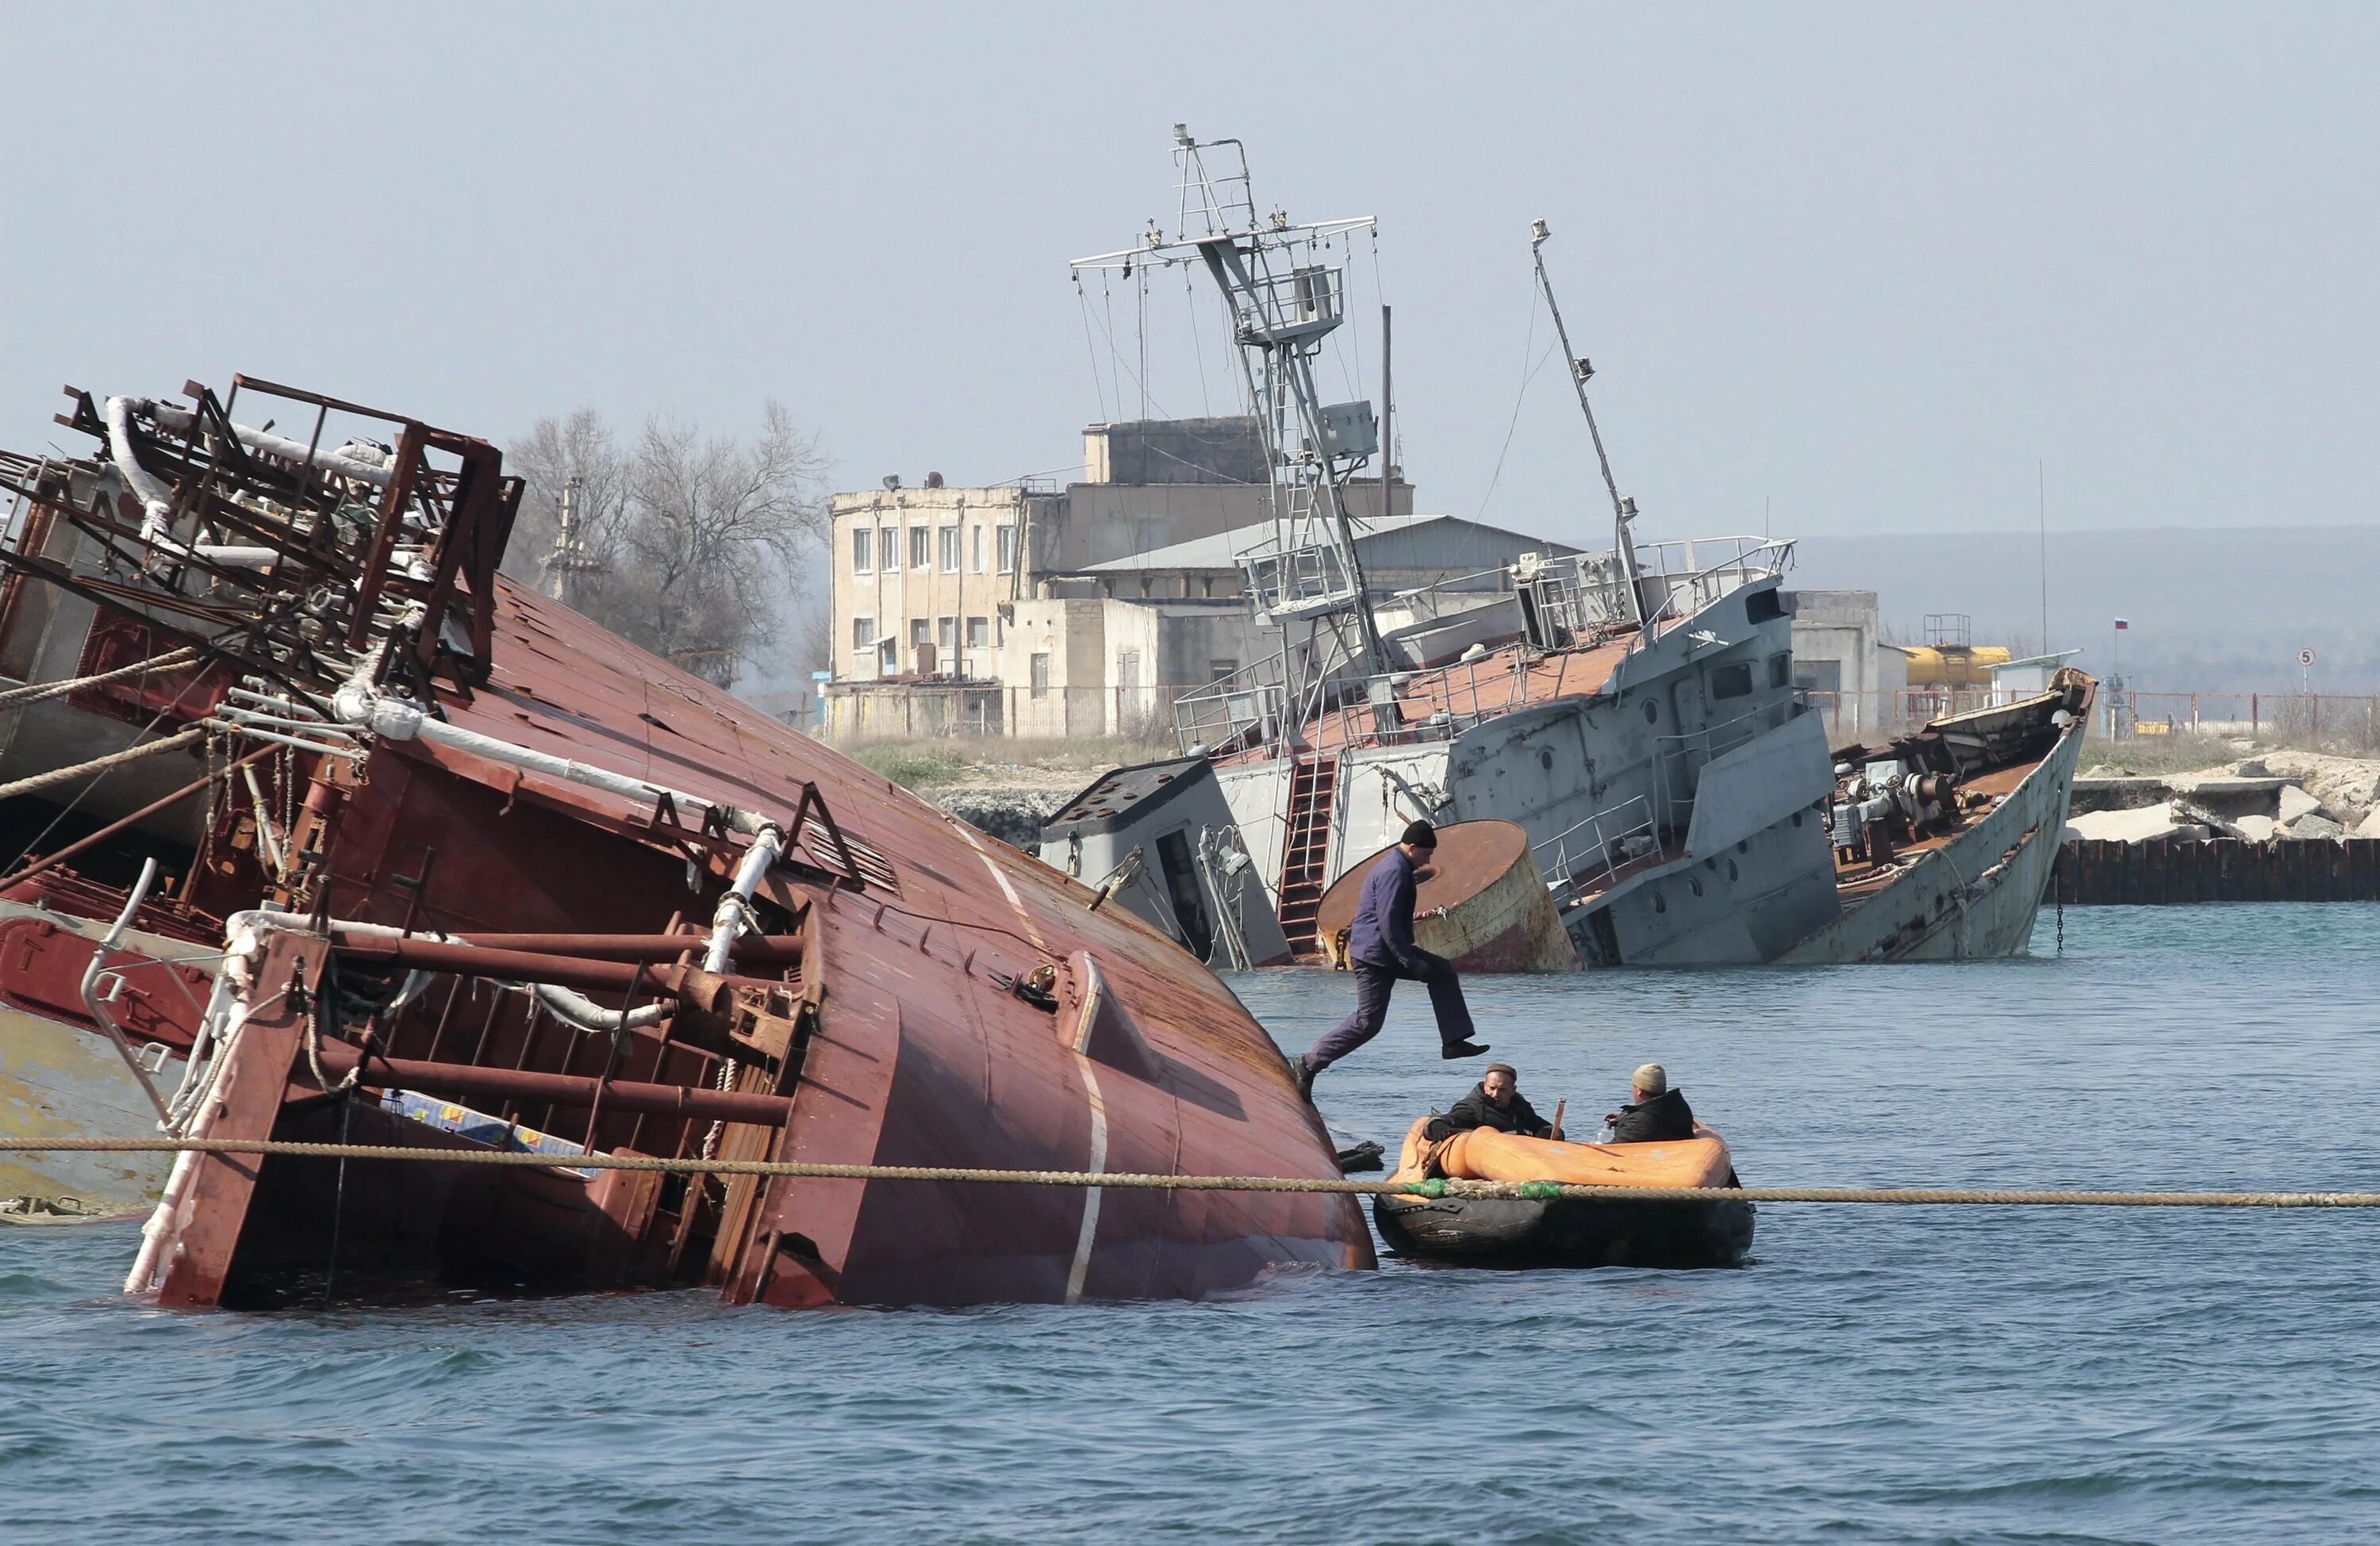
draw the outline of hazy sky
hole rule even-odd
[[[39,449],[61,384],[152,393],[240,370],[326,390],[504,441],[539,416],[589,404],[628,424],[658,412],[740,431],[772,395],[818,429],[844,487],[895,472],[986,482],[1079,461],[1081,425],[1115,408],[1099,294],[1078,303],[1066,260],[1122,246],[1172,203],[1169,126],[1250,142],[1259,199],[1298,217],[1378,215],[1378,262],[1358,247],[1356,304],[1395,304],[1401,441],[1425,508],[1477,513],[1513,428],[1488,518],[1572,539],[1601,530],[1600,491],[1556,361],[1512,419],[1531,322],[1527,223],[1553,223],[1549,259],[1620,475],[1657,537],[1758,529],[1765,497],[1779,533],[2031,526],[2035,457],[2046,459],[2053,526],[2356,523],[2373,520],[2380,9],[2306,6],[1122,6],[952,8],[38,6],[6,8],[9,73],[0,91],[0,445]],[[1178,274],[1148,296],[1162,333],[1150,389],[1174,413],[1200,406]],[[1378,359],[1368,313],[1346,374],[1370,394]],[[1228,407],[1208,302],[1208,403]]]

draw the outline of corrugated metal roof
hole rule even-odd
[[[1239,527],[1086,566],[1082,574],[1195,570],[1230,571],[1238,567],[1238,555],[1269,545],[1274,539],[1275,526],[1269,522]],[[1360,557],[1387,537],[1417,535],[1424,531],[1506,538],[1520,550],[1532,550],[1562,555],[1579,550],[1568,545],[1442,513],[1390,515],[1358,523],[1356,540]]]

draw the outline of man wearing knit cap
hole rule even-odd
[[[1632,1078],[1633,1101],[1617,1113],[1608,1114],[1605,1120],[1612,1126],[1615,1143],[1684,1140],[1694,1136],[1695,1118],[1682,1093],[1670,1085],[1664,1068],[1656,1062],[1638,1067]]]
[[[1298,1090],[1310,1100],[1315,1075],[1376,1036],[1383,1025],[1394,983],[1401,979],[1427,983],[1441,1041],[1441,1057],[1451,1059],[1485,1054],[1489,1046],[1472,1040],[1474,1027],[1452,963],[1414,945],[1413,918],[1418,882],[1435,873],[1427,866],[1438,845],[1430,824],[1416,819],[1404,831],[1400,842],[1367,872],[1349,940],[1350,966],[1356,978],[1356,1006],[1350,1015],[1320,1038],[1311,1050],[1292,1061]]]

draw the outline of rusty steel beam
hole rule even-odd
[[[697,935],[552,934],[474,933],[460,937],[476,948],[536,952],[593,960],[661,962],[674,960],[683,952],[702,953],[708,936]],[[737,941],[734,955],[739,962],[757,964],[794,964],[802,959],[801,940],[798,935],[745,936]]]
[[[393,1059],[372,1055],[360,1077],[365,1084],[450,1098],[511,1100],[525,1104],[591,1108],[600,1094],[606,1110],[623,1110],[778,1128],[788,1122],[792,1103],[788,1097],[725,1092],[681,1085],[601,1080],[597,1078],[412,1059]],[[340,1079],[365,1058],[356,1047],[325,1038],[320,1056],[327,1075]]]
[[[597,990],[625,991],[639,983],[639,961],[608,960],[559,954],[480,947],[410,936],[400,937],[334,932],[332,945],[343,957],[427,971]],[[783,989],[784,983],[739,975],[715,979],[730,986]],[[671,988],[671,984],[646,972],[645,983],[659,988]],[[668,954],[672,960],[686,946],[673,942]]]

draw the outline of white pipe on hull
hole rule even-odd
[[[786,837],[774,823],[763,823],[744,854],[728,892],[722,896],[714,913],[712,933],[704,961],[704,970],[715,974],[729,972],[733,964],[733,947],[737,936],[744,932],[750,916],[749,900],[780,854]]]
[[[393,467],[387,463],[367,463],[340,452],[324,450],[247,426],[235,424],[231,429],[241,444],[249,450],[302,465],[310,462],[313,468],[337,477],[385,487],[393,478]],[[160,427],[186,435],[199,425],[195,412],[164,404],[152,404],[151,411]]]
[[[343,722],[389,740],[423,740],[509,766],[640,801],[665,795],[684,808],[722,811],[733,829],[758,839],[764,831],[777,831],[775,846],[781,849],[785,839],[781,828],[765,816],[710,798],[541,752],[431,718],[420,706],[382,694],[360,680],[351,680],[335,693],[332,706]]]
[[[131,414],[133,407],[156,405],[119,396],[109,396],[104,405],[112,461],[144,508],[141,540],[183,559],[198,558],[225,567],[263,569],[276,562],[279,555],[268,548],[183,544],[171,537],[172,491],[140,464],[133,445]]]

